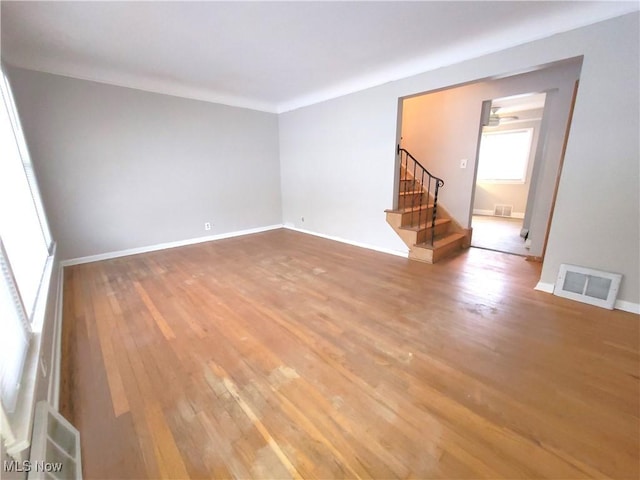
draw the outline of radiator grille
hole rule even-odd
[[[494,205],[494,216],[510,217],[512,216],[513,206],[511,205]]]
[[[622,277],[622,275],[609,272],[604,272],[588,268],[565,264],[561,264],[559,273],[554,290],[555,295],[590,304],[610,309],[613,309]]]
[[[33,468],[29,471],[28,480],[60,480],[65,479],[82,480],[82,475],[79,432],[46,402],[41,400],[36,406],[32,438],[31,459],[31,464]]]

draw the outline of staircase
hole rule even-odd
[[[470,245],[470,230],[461,227],[438,202],[439,189],[444,186],[444,181],[432,175],[406,150],[399,147],[397,151],[400,158],[400,179],[397,208],[392,210],[386,210],[386,220],[410,249],[409,258],[428,263],[435,263],[444,258],[455,254]]]

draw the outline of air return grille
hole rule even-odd
[[[496,205],[498,204],[494,205],[494,216],[511,217],[512,215],[513,206],[511,205]]]
[[[604,272],[592,269],[565,264],[560,265],[559,273],[554,290],[555,295],[609,309],[613,309],[621,280],[622,275],[614,273]]]
[[[32,438],[31,457],[31,469],[28,475],[28,480],[82,480],[80,443],[79,432],[46,402],[41,400],[36,406]]]

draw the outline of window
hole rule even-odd
[[[8,81],[3,68],[0,86],[0,147],[1,151],[0,164],[0,392],[3,410],[10,413],[14,411],[19,391],[22,372],[33,329],[34,311],[45,269],[53,246],[37,186],[31,162]]]
[[[481,139],[477,180],[487,182],[512,183],[525,183],[528,163],[531,150],[533,128],[522,129],[497,132],[484,132]]]
[[[0,326],[1,330],[0,339],[0,391],[2,395],[2,406],[9,412],[14,410],[24,362],[29,345],[30,333],[30,326],[22,308],[19,296],[14,283],[10,281],[11,273],[0,238]]]

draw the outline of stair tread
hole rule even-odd
[[[400,210],[403,213],[408,213],[413,211],[417,211],[422,209],[426,209],[433,208],[433,203],[429,203],[431,204],[425,204],[412,207],[406,207]]]
[[[428,222],[424,222],[419,225],[411,226],[400,226],[399,228],[401,229],[413,231],[418,231],[424,229],[430,228],[431,226],[431,221],[426,221]],[[434,225],[438,226],[442,224],[449,223],[451,222],[451,220],[446,218],[437,218]]]
[[[421,194],[425,192],[422,190],[413,190],[411,191],[404,191],[399,193],[399,195],[404,195]]]
[[[429,204],[425,204],[412,207],[407,207],[399,209],[388,209],[384,211],[387,213],[407,213],[416,212],[422,209],[426,209],[433,208],[433,204]]]
[[[431,250],[435,247],[436,249],[441,248],[457,241],[465,237],[465,235],[460,233],[450,233],[439,236],[436,236],[434,243],[434,247],[427,243],[416,244],[415,247],[423,248]]]

